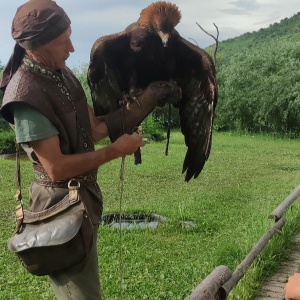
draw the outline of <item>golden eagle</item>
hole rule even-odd
[[[134,23],[128,26],[124,31],[98,38],[92,47],[88,72],[88,82],[90,86],[95,115],[103,115],[120,108],[120,100],[126,95],[132,98],[147,86],[150,82],[175,80],[182,91],[182,99],[174,106],[179,109],[180,123],[181,130],[184,136],[187,150],[183,165],[182,173],[186,172],[185,181],[189,181],[192,177],[197,178],[210,154],[214,113],[217,102],[217,87],[214,62],[207,52],[183,38],[174,28],[179,22],[181,18],[181,13],[176,5],[168,2],[159,1],[151,4],[141,11],[139,19]]]

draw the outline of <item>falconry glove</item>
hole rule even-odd
[[[124,106],[117,110],[101,117],[106,123],[109,133],[109,137],[113,143],[117,138],[126,133],[129,134],[133,133],[134,129],[157,107],[163,107],[166,103],[174,104],[181,100],[181,90],[179,86],[173,81],[168,82],[162,81],[152,82],[136,97],[136,101],[132,101],[129,106],[124,105]]]

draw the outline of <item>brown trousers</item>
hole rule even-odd
[[[97,239],[99,219],[102,209],[101,193],[97,193],[90,189],[85,188],[81,188],[80,191],[82,199],[87,199],[86,203],[87,209],[94,225],[94,243],[87,258],[81,263],[75,266],[48,276],[50,280],[50,285],[54,293],[57,300],[100,300],[101,298],[99,273],[98,266],[97,243]],[[54,188],[40,185],[35,182],[33,182],[30,189],[31,201],[31,211],[41,211],[55,204],[65,196],[68,190],[61,188]]]
[[[75,266],[57,273],[54,275],[49,276],[50,281],[50,285],[55,295],[55,299],[60,300],[101,300],[100,282],[98,266],[98,260],[96,243],[97,241],[98,226],[95,224],[94,235],[94,244],[87,258],[81,263]]]

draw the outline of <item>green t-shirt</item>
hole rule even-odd
[[[41,113],[30,105],[25,103],[15,103],[13,107],[14,109],[14,117],[16,140],[19,143],[24,143],[28,142],[42,139],[50,137],[58,134],[57,130],[51,122]]]

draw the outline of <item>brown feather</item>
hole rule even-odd
[[[174,28],[180,21],[181,17],[181,13],[177,5],[173,4],[169,2],[158,1],[151,4],[147,7],[143,9],[137,22],[141,28],[153,29],[156,31],[171,32]]]

